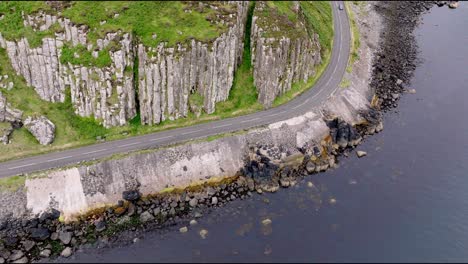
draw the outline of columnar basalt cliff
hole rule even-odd
[[[243,1],[230,3],[234,9],[220,12],[213,23],[226,24],[227,30],[218,37],[209,42],[203,42],[193,39],[185,43],[168,46],[166,42],[162,42],[156,47],[148,47],[140,43],[133,34],[120,31],[107,34],[104,39],[98,39],[94,44],[87,38],[90,30],[86,25],[74,25],[69,19],[51,15],[40,12],[36,14],[23,16],[25,26],[31,27],[35,31],[46,31],[55,28],[52,36],[43,38],[40,46],[32,47],[26,38],[15,40],[6,40],[0,34],[0,46],[6,49],[12,65],[16,72],[24,77],[27,84],[33,87],[42,99],[51,102],[64,102],[67,94],[66,90],[70,88],[71,100],[77,114],[84,117],[92,116],[98,120],[106,127],[124,125],[140,111],[142,124],[157,124],[166,119],[176,119],[180,117],[186,117],[190,109],[203,107],[206,113],[214,113],[215,103],[226,100],[233,82],[235,70],[242,60],[243,44],[249,2]],[[62,59],[64,47],[84,47],[95,59],[103,52],[109,53],[111,62],[104,66],[73,64]],[[189,95],[196,93],[204,99],[202,105],[189,105]],[[134,62],[137,58],[139,62],[138,75],[134,81]],[[140,109],[136,105],[137,85]],[[80,55],[75,53],[73,57],[78,60]],[[220,7],[210,6],[215,9]]]
[[[125,72],[126,67],[132,68],[134,60],[131,34],[119,32],[107,34],[105,38],[97,41],[97,47],[87,43],[87,33],[89,29],[85,26],[76,26],[66,19],[40,13],[35,16],[27,16],[24,22],[26,26],[30,26],[36,30],[43,31],[47,30],[53,25],[58,25],[60,30],[54,33],[56,37],[47,37],[42,39],[42,45],[32,48],[25,37],[17,41],[6,40],[0,37],[0,45],[7,50],[12,65],[16,72],[24,77],[27,84],[33,87],[42,99],[51,102],[65,102],[66,89],[70,89],[72,102],[77,114],[85,117],[92,116],[101,121],[105,127],[123,125],[136,114],[135,103],[135,95],[133,87],[133,74]],[[118,48],[109,51],[111,63],[108,67],[100,67],[85,65],[74,65],[70,63],[62,63],[60,59],[64,45],[69,45],[73,46],[82,45],[96,57],[98,52],[103,50],[112,44]]]
[[[139,67],[139,96],[141,119],[143,124],[157,124],[166,119],[176,119],[180,117],[186,117],[191,107],[189,101],[189,95],[196,93],[203,98],[203,105],[197,107],[203,107],[204,111],[209,114],[215,112],[215,103],[226,100],[232,85],[236,68],[240,64],[244,45],[243,41],[249,3],[245,1],[237,3],[237,14],[228,14],[222,20],[229,25],[229,29],[211,43],[204,43],[194,40],[185,45],[180,44],[175,47],[167,47],[165,43],[161,43],[157,48],[144,47],[141,43],[138,47]]]
[[[308,32],[300,4],[296,2],[293,3],[295,16],[297,17],[297,21],[293,22],[284,14],[279,14],[279,11],[269,6],[266,2],[261,1],[256,3],[254,14],[252,21],[251,42],[252,52],[252,64],[254,68],[254,81],[259,94],[259,101],[265,106],[270,108],[275,98],[291,89],[292,84],[299,81],[305,82],[315,74],[315,66],[321,62],[320,46],[317,33],[312,32]]]

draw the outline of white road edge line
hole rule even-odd
[[[174,136],[167,136],[165,137],[158,138],[152,139],[150,139],[150,141],[154,141],[170,138]]]
[[[118,146],[120,147],[118,148],[121,148],[133,145],[141,143],[142,142],[133,142],[135,143],[130,143]]]
[[[180,134],[182,135],[190,134],[203,131],[204,130],[194,130],[196,131],[191,131],[183,133]]]
[[[63,157],[54,159],[47,160],[47,162],[49,162],[61,160],[69,158],[72,158],[74,156],[65,156],[67,157]]]
[[[83,155],[90,154],[99,152],[108,150],[106,149],[103,149],[99,150],[89,152],[83,153],[81,154]]]
[[[279,115],[283,113],[284,112],[278,112],[280,113],[276,113],[268,115],[265,117],[270,117]]]
[[[23,165],[14,167],[10,167],[9,170],[12,170],[24,167],[36,165],[38,163],[30,163],[32,164]]]
[[[251,119],[242,121],[240,122],[243,123],[248,122],[260,119],[261,118],[255,118]]]
[[[222,125],[214,127],[212,128],[217,128],[226,127],[231,125],[233,124],[224,124],[226,125]]]

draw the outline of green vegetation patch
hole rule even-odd
[[[358,53],[360,46],[360,35],[358,26],[355,18],[355,14],[351,7],[350,6],[349,2],[345,2],[345,6],[349,16],[350,21],[351,33],[351,51],[350,56],[346,70],[348,73],[352,72],[352,64],[359,59],[359,55]],[[353,4],[359,7],[362,12],[364,2],[360,1],[353,1]]]
[[[26,177],[22,176],[12,176],[14,177],[9,177],[1,179],[0,180],[0,190],[13,192],[24,186]]]
[[[102,68],[102,67],[111,66],[112,62],[108,48],[105,49],[98,52],[98,56],[96,58],[92,56],[92,51],[88,51],[85,46],[80,44],[74,47],[66,43],[65,43],[62,49],[62,53],[60,57],[60,62],[63,64],[70,63],[76,65],[92,66],[96,66]],[[78,57],[74,56],[78,54]]]

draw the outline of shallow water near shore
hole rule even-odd
[[[452,10],[434,7],[423,18],[423,24],[416,29],[415,34],[419,47],[421,64],[417,68],[408,89],[416,89],[417,94],[404,94],[397,109],[384,115],[384,131],[367,139],[356,149],[368,151],[368,156],[358,159],[353,152],[349,158],[340,157],[340,168],[307,177],[296,186],[271,194],[258,195],[243,201],[235,201],[204,216],[184,234],[178,233],[179,225],[163,231],[146,232],[135,244],[102,249],[88,249],[73,256],[69,261],[78,262],[246,262],[323,261],[328,262],[411,261],[468,261],[468,147],[468,70],[468,5],[462,3],[458,9]],[[200,229],[209,230],[205,240],[199,234]],[[263,225],[261,221],[268,218],[273,222],[269,225]]]

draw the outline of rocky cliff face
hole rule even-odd
[[[226,100],[233,82],[234,72],[241,61],[243,49],[243,40],[248,10],[248,2],[237,2],[237,14],[231,14],[222,19],[229,25],[229,30],[211,43],[204,43],[192,40],[190,45],[177,45],[177,47],[167,47],[164,42],[156,48],[147,48],[140,44],[138,48],[139,66],[139,96],[141,119],[143,124],[156,124],[168,118],[173,119],[187,116],[189,109],[189,95],[196,93],[203,97],[203,108],[206,113],[213,113],[215,109],[215,103]]]
[[[270,107],[276,97],[291,89],[292,83],[300,81],[306,81],[315,74],[315,66],[320,63],[321,59],[320,54],[320,47],[317,34],[313,32],[308,32],[306,26],[300,5],[297,2],[292,4],[297,21],[293,22],[286,15],[277,13],[280,12],[274,8],[269,6],[266,2],[261,1],[256,3],[252,23],[251,38],[252,64],[254,68],[254,82],[257,88],[259,95],[259,100],[265,107]]]
[[[67,88],[71,89],[71,100],[75,108],[75,112],[81,116],[93,116],[99,120],[107,127],[119,125],[123,125],[136,114],[135,103],[135,95],[133,87],[133,73],[124,73],[127,66],[132,68],[134,59],[131,35],[119,32],[107,34],[105,38],[97,41],[97,48],[87,42],[87,26],[75,26],[67,19],[39,13],[35,16],[29,16],[25,18],[24,24],[40,31],[48,30],[54,24],[60,27],[61,31],[55,33],[55,37],[47,37],[42,40],[42,45],[32,48],[27,39],[23,38],[17,41],[11,41],[3,39],[0,34],[0,45],[6,49],[12,65],[16,72],[24,77],[27,84],[33,87],[42,99],[51,102],[64,102]],[[97,52],[102,50],[112,43],[117,46],[116,51],[109,51],[112,62],[110,66],[101,68],[87,65],[73,65],[69,63],[61,64],[60,58],[64,44],[68,44],[72,46],[83,45],[87,47],[88,51],[93,51],[93,56],[97,56]]]
[[[11,122],[9,123],[21,122],[21,117],[22,119],[23,112],[19,110],[11,108],[12,107],[8,104],[7,100],[4,95],[0,91],[0,122]]]
[[[233,2],[237,7],[237,12],[227,12],[218,20],[228,25],[228,30],[211,43],[204,43],[193,40],[187,45],[180,44],[175,47],[168,47],[164,42],[155,48],[147,47],[134,41],[132,34],[120,32],[108,33],[104,39],[98,39],[95,45],[88,40],[88,27],[84,25],[74,25],[68,19],[42,13],[24,16],[24,25],[29,26],[36,31],[44,31],[56,27],[60,28],[53,36],[44,38],[40,46],[33,48],[25,37],[19,40],[6,40],[0,35],[0,46],[6,49],[15,71],[24,77],[28,85],[32,86],[42,99],[51,102],[64,102],[68,86],[71,92],[71,100],[77,114],[85,117],[92,116],[99,120],[107,127],[123,125],[137,114],[135,83],[138,82],[141,120],[143,124],[156,124],[168,118],[172,119],[187,116],[189,109],[189,94],[197,93],[204,98],[202,107],[208,113],[214,112],[216,102],[227,100],[234,76],[234,72],[241,60],[243,48],[243,40],[247,16],[248,2]],[[83,46],[96,57],[100,51],[108,51],[112,62],[109,66],[100,67],[62,63],[60,58],[65,45],[72,47]],[[138,80],[133,80],[135,55],[139,60],[139,71]]]

